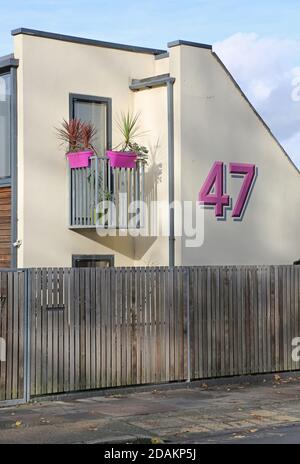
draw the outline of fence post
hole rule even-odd
[[[191,347],[190,326],[190,268],[188,267],[184,269],[187,271],[185,272],[186,276],[185,282],[186,286],[186,314],[187,334],[187,377],[186,381],[188,384],[191,380]]]
[[[30,281],[29,274],[30,270],[25,268],[24,273],[24,398],[25,402],[29,402],[30,398],[30,363],[31,359],[30,354],[30,327],[31,323],[30,319]]]

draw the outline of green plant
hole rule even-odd
[[[122,152],[131,151],[136,152],[139,159],[146,163],[149,151],[145,146],[139,145],[135,139],[145,134],[145,132],[141,132],[139,122],[140,117],[140,113],[133,114],[129,111],[126,113],[121,113],[120,117],[117,121],[117,125],[124,139],[116,148],[121,148]]]

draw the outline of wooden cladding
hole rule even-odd
[[[0,187],[0,268],[9,268],[11,265],[11,216],[12,212],[11,203],[11,187]]]

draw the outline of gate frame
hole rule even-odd
[[[29,299],[30,288],[29,275],[29,269],[23,268],[0,268],[0,272],[13,273],[24,273],[24,290],[23,313],[23,318],[24,344],[23,348],[24,352],[23,361],[24,376],[23,383],[23,397],[21,398],[9,400],[0,400],[0,408],[9,406],[13,406],[27,403],[30,399],[30,322]]]

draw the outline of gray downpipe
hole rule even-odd
[[[173,205],[174,201],[174,137],[174,107],[173,88],[174,80],[169,80],[167,83],[168,116],[168,184],[169,206],[169,266],[171,267],[175,266],[175,225],[174,209]]]

